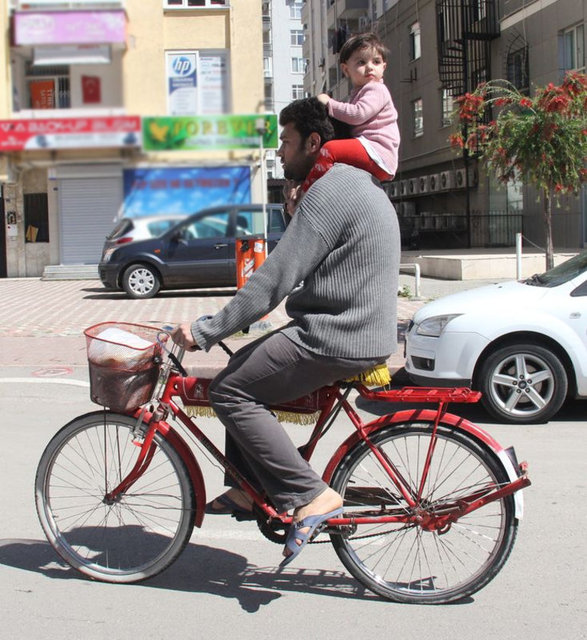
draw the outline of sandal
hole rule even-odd
[[[285,548],[292,552],[282,560],[279,567],[284,567],[294,560],[293,559],[299,555],[306,545],[315,534],[321,532],[316,530],[327,521],[327,520],[343,513],[343,508],[341,507],[333,511],[323,514],[312,515],[292,524],[289,529],[286,539]],[[307,533],[299,530],[309,527]]]
[[[220,515],[230,515],[240,521],[245,520],[255,520],[256,518],[252,509],[248,509],[238,504],[226,493],[224,493],[205,505],[205,514]]]

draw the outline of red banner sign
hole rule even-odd
[[[0,152],[39,149],[114,147],[136,147],[141,145],[141,120],[139,116],[103,117],[0,120]]]

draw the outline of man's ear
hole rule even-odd
[[[317,153],[321,146],[321,139],[320,135],[316,132],[312,132],[306,140],[306,150],[311,153]]]

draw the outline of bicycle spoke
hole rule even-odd
[[[342,462],[331,484],[345,496],[345,512],[357,513],[406,515],[406,522],[357,525],[345,534],[332,536],[332,541],[341,559],[353,574],[376,592],[392,599],[414,602],[447,602],[473,592],[489,580],[504,562],[513,543],[515,532],[511,501],[497,500],[454,521],[446,520],[439,531],[434,529],[434,517],[460,512],[463,503],[475,501],[500,485],[501,464],[465,437],[441,426],[433,454],[428,460],[433,425],[425,424],[402,427],[395,426],[385,429],[373,439],[385,459],[390,461],[406,483],[408,495],[416,495],[416,489],[422,489],[421,501],[414,507],[409,505],[368,446],[359,444]],[[426,469],[425,482],[421,477]]]

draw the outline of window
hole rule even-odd
[[[272,33],[270,29],[265,29],[263,30],[262,39],[264,47],[270,47],[272,43]]]
[[[443,88],[442,93],[442,111],[441,126],[448,126],[452,125],[454,106],[454,102],[452,94],[449,90]]]
[[[163,4],[164,8],[204,8],[229,7],[229,0],[163,0]]]
[[[24,194],[23,198],[24,204],[25,238],[26,243],[49,242],[48,203],[47,193],[35,193],[33,194]]]
[[[304,40],[304,34],[303,30],[291,30],[290,33],[290,44],[293,46],[299,46],[303,44]]]
[[[529,89],[528,49],[527,45],[514,51],[509,52],[507,56],[507,80],[522,93],[528,93]]]
[[[584,24],[580,24],[568,29],[563,32],[560,39],[560,52],[561,70],[564,72],[571,70],[585,72],[585,57]]]
[[[413,102],[413,131],[414,137],[418,137],[423,135],[423,108],[422,99],[418,99]]]
[[[301,20],[303,1],[301,0],[290,0],[290,19],[295,20]]]
[[[292,98],[293,100],[300,99],[304,97],[304,90],[303,85],[299,85],[295,84],[297,85],[292,85]]]
[[[267,112],[274,112],[273,87],[273,83],[266,81],[264,85],[264,107]]]
[[[181,236],[187,241],[196,239],[207,238],[225,237],[227,233],[229,221],[229,212],[216,212],[202,217],[188,224],[181,229]]]
[[[291,65],[292,63],[291,69],[293,73],[305,73],[305,61],[303,57],[291,57]]]
[[[69,66],[33,66],[33,62],[28,60],[25,64],[25,83],[26,87],[25,104],[20,108],[29,109],[63,109],[70,108],[71,102],[69,71]]]
[[[413,60],[419,59],[421,56],[421,37],[420,26],[419,22],[413,23],[410,28],[410,59]]]
[[[273,76],[272,63],[272,58],[268,57],[264,57],[264,77],[267,78],[272,78]]]

